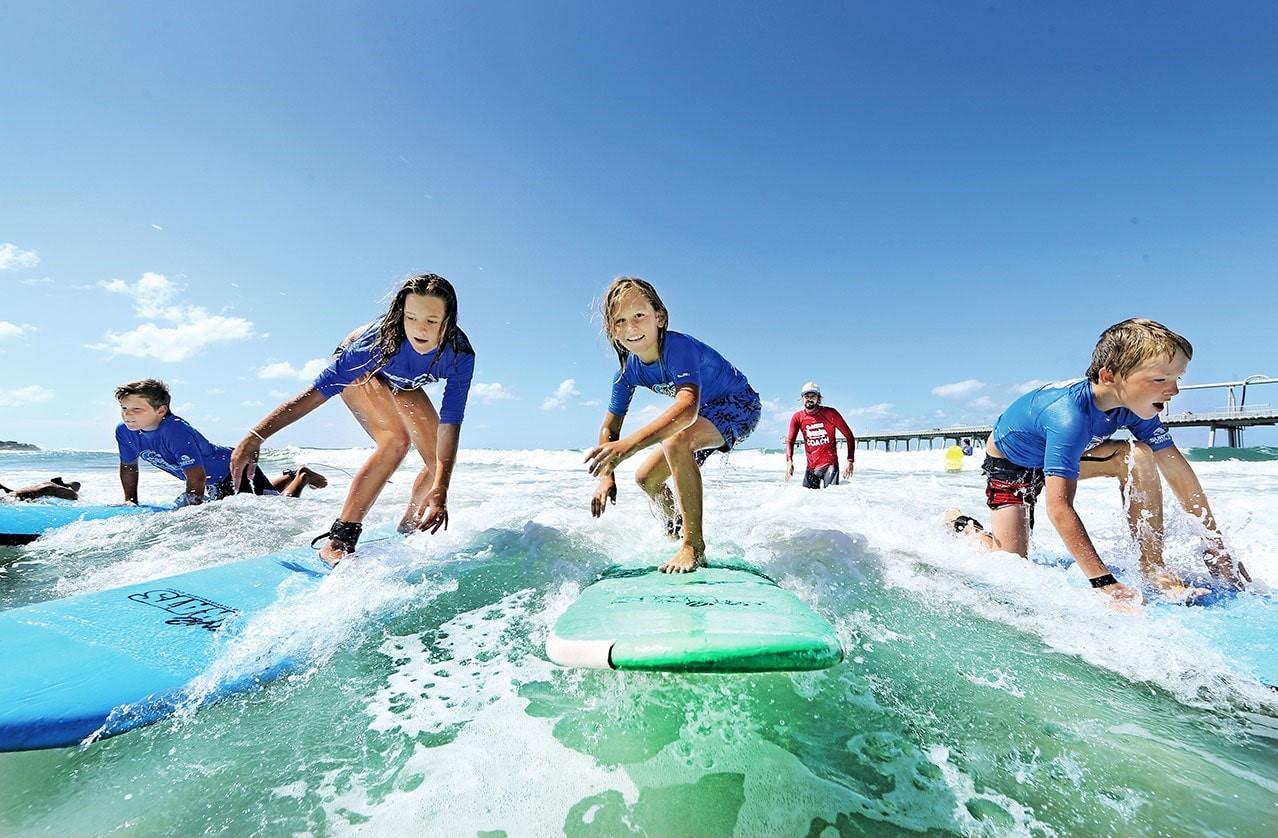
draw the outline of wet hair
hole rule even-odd
[[[630,353],[622,341],[616,338],[613,333],[613,313],[622,295],[629,291],[636,291],[645,297],[658,317],[658,353],[662,352],[669,321],[668,311],[655,289],[650,283],[640,278],[627,276],[618,276],[609,285],[604,295],[601,306],[604,332],[618,357],[620,367],[624,368]]]
[[[148,378],[124,384],[117,387],[114,394],[117,401],[130,396],[137,396],[142,398],[153,408],[157,409],[162,406],[171,408],[171,394],[166,384],[158,379]]]
[[[1161,357],[1171,361],[1178,351],[1192,359],[1193,347],[1187,339],[1155,321],[1144,318],[1132,318],[1110,326],[1100,335],[1086,377],[1094,383],[1098,382],[1100,370],[1107,367],[1116,377],[1125,377],[1131,374],[1136,368],[1150,360]]]
[[[403,322],[406,299],[411,294],[437,297],[444,302],[445,312],[440,331],[439,348],[450,347],[455,354],[475,354],[467,335],[458,327],[458,304],[455,290],[449,281],[437,274],[420,274],[405,279],[394,292],[388,309],[379,322],[377,328],[376,365],[379,369],[393,358],[406,338]],[[437,353],[433,364],[438,362],[441,353]]]

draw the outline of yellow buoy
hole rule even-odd
[[[945,464],[945,470],[952,473],[961,472],[963,465],[964,456],[961,446],[955,445],[947,449],[944,454]]]

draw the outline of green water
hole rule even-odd
[[[1193,448],[1185,451],[1186,458],[1191,461],[1202,462],[1223,461],[1232,460],[1254,462],[1265,462],[1278,460],[1278,447],[1259,446],[1238,448],[1217,446],[1210,448]]]
[[[1038,565],[968,552],[934,525],[950,501],[978,509],[984,485],[975,467],[955,476],[910,455],[866,455],[851,485],[813,493],[780,481],[781,458],[746,451],[734,469],[707,472],[713,559],[753,562],[832,622],[848,654],[843,664],[819,673],[685,676],[559,669],[544,659],[547,631],[584,585],[619,558],[658,557],[670,548],[629,485],[603,520],[590,520],[578,453],[511,452],[460,465],[450,532],[397,544],[330,594],[293,603],[269,643],[314,649],[307,668],[262,690],[86,747],[0,755],[0,835],[573,835],[720,836],[951,835],[1269,836],[1278,817],[1278,694],[1263,688],[1230,658],[1228,641],[1213,646],[1188,627],[1190,615],[1164,608],[1122,619],[1096,606],[1074,568],[1049,563],[1060,550],[1043,534]],[[80,525],[23,549],[0,548],[0,603],[10,607],[182,571],[297,543],[332,520],[332,498],[319,493],[298,503],[234,501],[189,515]],[[1275,579],[1274,467],[1222,460],[1200,470],[1235,547],[1263,579]],[[1101,549],[1124,562],[1125,529],[1113,487],[1084,485],[1077,500]],[[59,454],[32,463],[27,471],[115,477],[102,457]],[[369,531],[394,523],[412,475],[389,486]],[[1274,602],[1255,597],[1249,615],[1274,625]],[[1182,521],[1175,549],[1189,553]]]
[[[89,747],[0,756],[0,831],[6,835],[396,833],[409,828],[428,834],[698,835],[1069,834],[1101,835],[1262,834],[1278,813],[1278,725],[1269,706],[1207,698],[1196,707],[1153,685],[1132,682],[1049,648],[1041,640],[946,601],[935,602],[884,584],[885,563],[910,559],[878,555],[842,532],[812,532],[771,544],[776,556],[801,561],[804,578],[824,577],[814,604],[835,622],[850,652],[846,663],[821,673],[732,676],[678,676],[554,670],[541,660],[546,627],[538,620],[565,578],[587,578],[608,560],[560,532],[532,526],[520,531],[488,531],[452,563],[418,572],[412,583],[437,593],[355,636],[323,666],[248,696]],[[486,771],[485,790],[445,790],[468,772]],[[557,784],[560,811],[545,807],[542,784]],[[497,771],[476,755],[496,750]],[[584,775],[555,766],[589,765]],[[946,581],[922,566],[922,577]]]

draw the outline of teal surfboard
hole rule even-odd
[[[92,520],[128,515],[135,515],[168,510],[173,507],[113,505],[95,505],[61,502],[17,502],[0,504],[0,545],[18,545],[32,542],[45,532],[77,521]]]
[[[706,567],[689,574],[663,574],[655,568],[611,567],[587,588],[557,621],[545,644],[548,657],[561,666],[675,672],[743,672],[815,670],[831,667],[842,659],[842,648],[832,626],[797,597],[748,565]]]
[[[107,737],[162,719],[191,697],[190,684],[216,660],[224,647],[256,614],[290,593],[316,587],[329,570],[311,550],[305,548],[127,586],[11,609],[0,615],[0,752],[75,745],[90,736]],[[281,657],[234,682],[218,684],[199,700],[208,701],[247,690],[289,671],[295,662]]]

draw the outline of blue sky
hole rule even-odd
[[[615,360],[600,333],[595,301],[612,276],[624,273],[648,277],[665,297],[675,327],[713,345],[745,372],[769,406],[752,444],[776,445],[803,381],[816,380],[859,432],[990,420],[1029,382],[1079,376],[1103,327],[1136,314],[1162,320],[1196,344],[1187,384],[1278,373],[1272,325],[1278,253],[1278,8],[1271,3],[808,3],[116,3],[11,4],[0,39],[0,436],[50,447],[110,448],[117,413],[112,387],[148,375],[171,382],[179,412],[215,441],[232,444],[355,326],[376,317],[395,281],[412,272],[440,272],[459,288],[462,322],[480,354],[462,445],[523,448],[585,447],[596,437]],[[348,411],[334,402],[272,441],[325,446],[366,444]],[[1220,392],[1182,398],[1191,410],[1225,402]],[[1251,391],[1248,402],[1278,402],[1278,385]],[[651,393],[635,409],[663,406]]]

